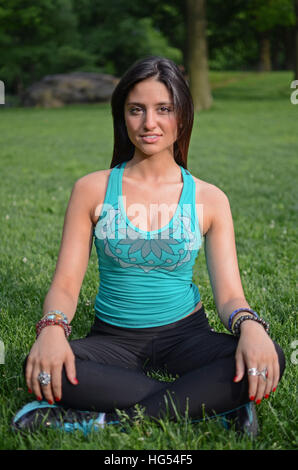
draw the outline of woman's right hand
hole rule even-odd
[[[62,370],[64,365],[68,380],[74,385],[79,384],[76,378],[75,357],[69,344],[65,336],[64,330],[58,325],[53,325],[43,328],[32,347],[27,360],[25,377],[29,392],[33,391],[39,401],[43,397],[51,404],[60,401],[62,397]],[[49,385],[42,386],[38,380],[38,376],[41,371],[51,374],[51,381]]]

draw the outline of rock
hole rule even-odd
[[[42,80],[31,85],[24,93],[22,103],[25,106],[48,107],[60,107],[67,104],[78,103],[85,103],[108,102],[116,85],[120,80],[111,75],[95,73],[81,72],[75,72],[67,74],[46,75]]]

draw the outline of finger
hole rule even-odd
[[[265,398],[269,398],[269,396],[272,390],[272,386],[274,373],[273,370],[273,366],[269,365],[267,368],[267,372],[266,376],[267,376],[266,384],[265,388],[264,395]]]
[[[52,371],[52,377],[51,375],[52,381],[51,379],[52,394],[56,402],[61,400],[62,396],[62,387],[61,383],[62,367],[62,363],[60,366],[58,365],[55,366]]]
[[[248,375],[248,388],[249,398],[252,402],[253,401],[256,399],[258,384],[258,376]]]
[[[52,392],[51,384],[47,384],[49,385],[41,385],[42,392],[45,399],[49,404],[53,404],[54,402],[54,398]]]
[[[276,391],[275,390],[279,382],[280,374],[280,369],[278,357],[277,357],[273,364],[273,376],[272,387],[272,391]]]
[[[52,392],[51,383],[51,381],[48,385],[44,385],[40,384],[40,387],[43,395],[46,401],[48,401],[49,404],[53,404],[54,401]],[[49,374],[51,374],[51,366],[46,363],[41,363],[41,368],[40,370]]]
[[[75,358],[74,354],[72,352],[68,354],[65,361],[65,367],[66,375],[68,379],[73,385],[77,385],[78,383],[78,381],[76,377],[76,373]]]
[[[267,380],[263,380],[265,379],[260,375],[258,377],[258,382],[256,396],[255,400],[257,404],[259,404],[263,398],[265,393],[266,385]],[[266,366],[265,365],[261,365],[257,367],[260,372],[264,370]]]
[[[32,361],[29,356],[26,363],[25,378],[29,393],[32,393],[33,388],[32,379],[32,375],[33,365]]]
[[[241,381],[245,373],[245,364],[244,359],[242,354],[236,354],[235,358],[236,362],[236,369],[235,373],[234,382],[238,382]]]
[[[40,372],[40,366],[36,364],[35,364],[32,369],[31,381],[32,389],[33,392],[36,396],[37,400],[42,400],[42,394],[39,381],[38,380],[38,376]]]

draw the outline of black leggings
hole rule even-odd
[[[62,406],[82,410],[95,410],[107,413],[108,420],[117,420],[116,408],[124,411],[131,418],[135,417],[137,403],[143,410],[145,415],[154,418],[160,418],[166,415],[171,419],[176,417],[176,412],[183,416],[187,410],[189,418],[200,419],[205,416],[223,413],[236,408],[248,402],[248,381],[246,376],[238,383],[232,382],[235,375],[235,352],[238,341],[232,334],[218,333],[211,329],[203,307],[195,313],[175,323],[159,327],[135,329],[117,327],[103,322],[96,318],[93,327],[86,338],[70,341],[70,345],[75,355],[77,376],[79,384],[75,386],[69,382],[64,370],[62,376]],[[157,371],[170,374],[173,381],[163,381],[147,376],[150,371]],[[280,378],[283,373],[285,365],[284,353],[278,345],[274,343],[278,354],[280,366]]]

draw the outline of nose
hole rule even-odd
[[[147,109],[145,114],[144,121],[144,128],[148,130],[151,130],[155,128],[156,126],[156,117],[154,111],[155,110],[149,110]]]

